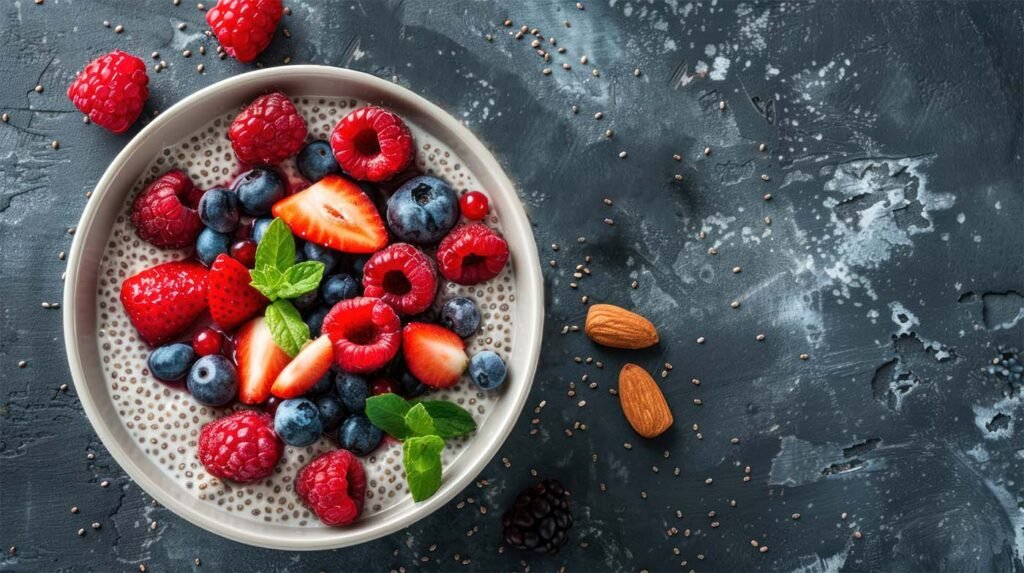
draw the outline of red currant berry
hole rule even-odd
[[[248,268],[252,268],[255,266],[257,243],[250,239],[245,239],[232,244],[230,252],[231,256],[240,262]]]
[[[395,382],[389,378],[379,378],[372,381],[370,389],[371,396],[374,396],[389,393],[393,393],[397,394],[397,388]]]
[[[479,191],[470,191],[459,197],[460,209],[462,213],[467,219],[474,220],[483,220],[489,212],[489,201],[486,195]]]
[[[271,396],[264,404],[264,410],[273,417],[276,413],[278,407],[283,400],[275,396]]]
[[[224,341],[222,334],[217,331],[210,328],[203,328],[194,335],[192,341],[193,348],[197,355],[202,356],[217,354],[222,351]]]

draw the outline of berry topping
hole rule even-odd
[[[352,276],[343,273],[326,277],[321,285],[320,290],[322,296],[325,303],[329,305],[333,305],[341,301],[359,296],[361,288],[359,284]]]
[[[243,62],[252,62],[269,45],[277,25],[282,15],[283,9],[281,0],[219,0],[216,5],[207,12],[206,20],[227,54]]]
[[[341,447],[352,452],[358,456],[364,456],[370,453],[378,447],[383,435],[381,430],[372,424],[364,414],[354,414],[344,421],[338,431],[338,440]]]
[[[201,231],[196,241],[195,250],[196,257],[205,265],[212,266],[216,259],[222,255],[226,255],[230,252],[231,236],[228,234],[219,232],[207,227]]]
[[[197,210],[200,218],[204,225],[222,233],[231,233],[238,227],[239,217],[239,200],[237,194],[226,189],[214,188],[204,193],[199,201]]]
[[[272,213],[283,220],[295,234],[303,239],[334,250],[352,253],[373,253],[383,248],[387,243],[387,233],[378,211],[368,196],[353,183],[337,175],[328,175],[313,185],[274,204]]]
[[[91,61],[83,71],[77,73],[76,78],[69,87],[67,95],[77,109],[88,116],[90,121],[116,134],[124,133],[137,119],[149,94],[146,66],[142,60],[130,54],[117,50]]]
[[[246,404],[261,404],[270,398],[272,385],[280,373],[290,361],[290,357],[276,345],[264,318],[258,316],[242,326],[235,337],[235,358],[238,368],[239,390],[239,400]]]
[[[256,168],[242,174],[233,182],[232,186],[238,196],[243,211],[247,214],[254,216],[263,216],[269,214],[273,205],[284,197],[286,192],[284,183],[279,175],[275,171],[262,168]],[[263,235],[258,226],[264,225],[262,231],[265,231],[265,225],[269,225],[272,219],[261,219],[254,224],[253,239],[259,242]]]
[[[251,239],[246,239],[233,243],[229,251],[231,256],[242,264],[247,268],[254,268],[255,264],[256,251],[258,246],[257,242]]]
[[[504,383],[506,376],[506,366],[504,362],[495,352],[488,350],[484,350],[476,354],[471,358],[469,368],[471,377],[476,385],[485,390],[494,390],[500,387]]]
[[[370,390],[371,395],[375,396],[387,393],[391,393],[398,394],[396,382],[389,378],[377,378],[371,383]]]
[[[311,242],[307,242],[302,246],[302,250],[307,260],[321,262],[324,266],[323,276],[328,276],[341,260],[342,255],[338,252]]]
[[[275,164],[297,153],[302,147],[307,134],[307,124],[289,98],[280,92],[276,92],[258,97],[234,119],[227,133],[233,149],[240,162],[247,164]]]
[[[274,415],[274,430],[285,444],[297,447],[303,447],[315,443],[322,433],[323,429],[318,408],[312,401],[303,398],[286,399],[278,406]]]
[[[219,254],[211,267],[209,277],[208,301],[210,313],[215,323],[222,328],[231,330],[259,313],[270,302],[262,294],[250,285],[252,279],[247,268],[239,261],[225,254]]]
[[[272,429],[272,419],[270,415],[250,410],[242,410],[204,425],[200,432],[198,455],[200,461],[212,476],[243,483],[256,481],[270,476],[282,453],[284,447]]]
[[[150,354],[146,362],[151,374],[158,379],[167,382],[177,381],[182,379],[188,372],[196,358],[196,352],[188,344],[176,343],[156,348]]]
[[[401,341],[401,322],[391,306],[379,299],[367,297],[358,297],[342,301],[334,306],[324,319],[322,332],[329,336],[334,346],[334,360],[338,367],[347,372],[362,373],[374,371],[384,366],[397,354]]]
[[[557,480],[549,479],[531,486],[518,495],[512,507],[502,517],[505,542],[514,547],[555,554],[568,540],[567,532],[572,527],[573,519],[569,504],[570,494]]]
[[[479,328],[481,321],[481,315],[476,305],[471,299],[464,297],[455,297],[445,302],[441,308],[439,324],[452,330],[461,337],[466,338],[475,333]]]
[[[122,283],[120,298],[128,317],[144,341],[151,345],[159,345],[172,339],[187,329],[207,309],[207,269],[194,262],[181,261],[165,263],[145,270],[127,279]]]
[[[352,413],[360,413],[365,410],[366,400],[369,395],[369,388],[367,380],[361,376],[345,372],[339,372],[335,379],[336,392],[347,410]]]
[[[333,362],[333,352],[331,340],[326,336],[321,336],[316,339],[307,343],[303,348],[281,372],[277,377],[271,389],[271,393],[275,396],[286,399],[300,397],[313,389],[329,370]]]
[[[331,394],[317,398],[315,402],[317,407],[324,432],[331,432],[337,429],[346,417],[347,413],[339,398]]]
[[[196,332],[192,339],[192,348],[198,356],[204,356],[218,354],[222,351],[224,342],[223,335],[219,332],[210,328],[203,328]]]
[[[499,234],[482,224],[474,223],[457,227],[441,241],[437,253],[438,266],[441,274],[450,281],[464,285],[474,285],[493,278],[499,274],[504,267],[509,257],[509,251],[507,243]]]
[[[483,220],[489,212],[489,201],[486,195],[479,191],[469,191],[460,197],[459,204],[462,215],[471,220]]]
[[[197,402],[209,406],[218,407],[226,405],[234,400],[238,391],[237,373],[235,367],[230,360],[220,355],[209,355],[201,358],[191,367],[187,382],[187,388]]]
[[[181,248],[192,245],[203,228],[203,224],[197,211],[189,201],[193,197],[194,187],[185,171],[174,169],[162,175],[146,187],[133,202],[130,217],[138,235],[141,239],[161,248]]]
[[[365,498],[366,482],[364,470],[359,460],[348,450],[337,450],[317,457],[299,471],[295,484],[295,491],[306,506],[310,508],[326,526],[342,526],[351,523],[357,519],[362,511]]]
[[[414,151],[412,135],[402,119],[395,114],[375,106],[366,106],[349,113],[338,123],[331,134],[330,141],[337,163],[354,179],[376,182],[385,181],[404,169],[412,162]]]
[[[453,189],[443,180],[430,176],[417,176],[404,183],[387,202],[387,223],[390,230],[399,240],[417,244],[434,244],[441,240],[458,221],[458,200]]]
[[[418,314],[429,308],[433,301],[438,285],[436,269],[432,260],[420,250],[406,243],[395,243],[371,256],[365,266],[362,280],[365,296],[379,298],[390,305],[401,314]]]
[[[411,373],[424,384],[433,388],[445,388],[455,384],[465,370],[469,361],[464,350],[464,344],[461,338],[453,332],[440,326],[426,323],[412,322],[405,326],[402,335],[403,354],[406,365]]]
[[[315,183],[327,175],[340,173],[340,169],[329,143],[324,140],[315,140],[302,148],[297,157],[296,164],[301,175],[309,181]]]

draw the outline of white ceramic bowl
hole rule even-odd
[[[406,89],[367,74],[325,66],[291,66],[251,72],[227,79],[189,96],[161,114],[124,147],[101,178],[81,218],[70,253],[64,292],[64,322],[66,351],[78,396],[97,434],[120,466],[150,495],[177,514],[203,528],[234,540],[262,547],[292,550],[318,550],[349,546],[376,539],[414,523],[444,505],[472,481],[497,452],[514,425],[528,395],[538,359],[543,323],[543,287],[537,250],[527,217],[512,185],[492,155],[464,126],[438,107]],[[149,162],[163,149],[190,134],[216,116],[238,109],[260,94],[278,90],[292,95],[329,97],[344,96],[379,104],[410,120],[453,151],[488,192],[511,250],[515,295],[513,343],[509,358],[510,376],[503,395],[451,465],[445,466],[443,486],[432,498],[417,504],[407,498],[346,528],[309,527],[301,528],[278,522],[261,523],[197,500],[180,482],[170,478],[132,439],[115,409],[101,364],[98,330],[97,291],[100,265],[113,223]]]

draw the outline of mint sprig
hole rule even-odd
[[[303,321],[299,312],[292,303],[286,300],[277,300],[267,307],[265,314],[266,321],[274,341],[285,353],[294,358],[310,338],[309,326]]]
[[[444,441],[436,435],[409,438],[403,443],[403,461],[410,492],[415,502],[422,501],[432,496],[440,487],[442,474],[441,453],[444,447]]]

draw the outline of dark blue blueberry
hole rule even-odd
[[[359,256],[354,258],[352,264],[353,270],[357,275],[362,276],[364,271],[365,264],[366,264],[370,256]]]
[[[334,376],[329,372],[322,377],[317,382],[306,394],[307,397],[318,397],[333,391],[335,387],[334,382]]]
[[[463,297],[456,297],[445,302],[441,309],[440,318],[440,324],[450,329],[463,338],[469,337],[477,331],[480,325],[481,317],[477,306],[471,299]]]
[[[388,201],[386,217],[389,229],[399,240],[417,244],[430,244],[439,242],[457,222],[459,215],[458,199],[454,191],[446,182],[431,176],[419,176],[411,179],[402,185]]]
[[[329,143],[323,140],[314,140],[301,149],[296,160],[298,170],[302,176],[311,182],[316,182],[329,174],[340,172],[340,168],[336,160],[332,149]]]
[[[353,277],[347,274],[337,274],[327,277],[321,284],[320,291],[323,297],[325,303],[332,306],[342,300],[353,298],[359,295],[360,291],[360,285]]]
[[[324,276],[326,276],[337,266],[341,259],[341,253],[326,247],[321,246],[311,242],[306,242],[303,246],[302,251],[307,260],[317,261],[324,264]]]
[[[316,404],[319,414],[323,431],[330,432],[336,429],[347,416],[347,412],[339,399],[333,395],[327,395],[317,399]]]
[[[322,433],[323,428],[318,407],[311,401],[304,398],[284,400],[277,408],[274,417],[274,430],[284,443],[292,446],[301,447],[310,445],[317,441]]]
[[[295,244],[295,264],[309,260],[305,250],[305,246],[308,242],[303,241],[297,237],[293,236]]]
[[[291,300],[296,308],[302,310],[310,308],[317,304],[319,300],[319,292],[315,289]]]
[[[377,448],[382,438],[382,431],[373,425],[365,415],[355,414],[346,419],[338,431],[338,440],[341,447],[350,451],[358,456],[364,456]]]
[[[471,358],[469,368],[470,374],[474,382],[481,388],[485,390],[493,390],[498,388],[504,383],[507,371],[506,366],[502,359],[495,353],[489,350],[485,350],[477,353]]]
[[[222,233],[231,233],[238,227],[239,219],[239,201],[237,193],[221,188],[213,188],[204,193],[198,204],[198,211],[201,221],[208,227]]]
[[[324,306],[320,306],[307,313],[304,319],[304,321],[310,329],[310,336],[315,339],[320,336],[323,322],[326,315],[329,311],[331,307]]]
[[[256,220],[253,226],[251,238],[258,243],[261,241],[268,227],[272,223],[273,219],[269,218],[262,218]]]
[[[196,358],[195,352],[189,344],[177,343],[157,348],[150,353],[147,363],[150,371],[154,377],[167,382],[180,380],[185,377]]]
[[[428,390],[427,386],[423,384],[414,376],[407,371],[402,373],[398,378],[398,383],[399,391],[403,397],[410,398],[416,397],[422,395]]]
[[[335,379],[336,390],[338,395],[346,409],[351,413],[358,413],[365,411],[365,403],[369,393],[369,388],[366,379],[360,376],[354,374],[343,372],[338,372]]]
[[[204,228],[199,235],[196,242],[196,254],[200,261],[210,267],[219,254],[225,253],[229,252],[232,239],[230,235],[216,231],[210,228]]]
[[[254,216],[262,216],[270,213],[272,205],[285,196],[285,187],[281,178],[276,172],[262,168],[256,168],[242,174],[233,182],[233,188],[237,194],[243,210],[247,214]]]
[[[188,390],[196,400],[202,404],[210,406],[223,406],[234,400],[238,389],[236,369],[230,360],[221,355],[208,355],[201,358],[193,364],[188,376],[187,385]]]

